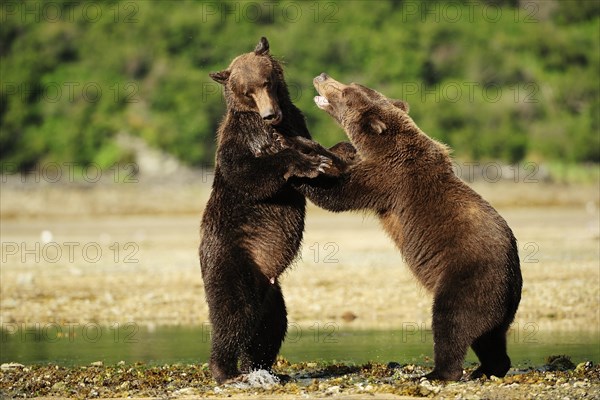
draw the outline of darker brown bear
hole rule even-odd
[[[409,116],[406,103],[389,99],[375,91],[357,84],[344,85],[321,73],[313,82],[319,93],[314,102],[339,122],[356,148],[360,160],[339,177],[321,181],[316,185],[303,185],[299,188],[313,203],[333,211],[358,210],[373,210],[381,220],[383,227],[395,242],[413,273],[434,296],[432,326],[434,338],[435,368],[427,377],[431,379],[456,380],[462,377],[462,366],[467,349],[470,345],[482,363],[470,377],[476,378],[485,375],[503,377],[511,366],[506,350],[506,333],[513,319],[520,301],[522,282],[516,241],[510,228],[493,207],[453,174],[447,147],[433,140],[420,130]]]
[[[285,149],[274,154],[263,151],[271,141],[275,132],[291,140],[298,135],[298,141],[310,142],[303,115],[290,101],[281,66],[269,53],[269,42],[263,37],[254,51],[237,57],[226,70],[211,74],[212,78],[223,85],[228,111],[218,130],[215,172],[211,195],[203,215],[201,226],[202,237],[199,251],[202,273],[212,329],[212,345],[209,365],[214,378],[220,383],[240,375],[239,362],[244,373],[254,369],[270,369],[276,357],[287,329],[286,310],[278,278],[296,257],[302,239],[305,213],[305,198],[288,183],[291,177],[314,178],[322,172],[335,173],[344,166],[339,158],[316,145],[311,148],[331,157],[327,158],[308,151],[304,154],[294,149]]]

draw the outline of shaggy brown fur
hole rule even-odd
[[[268,369],[272,366],[285,335],[287,327],[286,310],[278,278],[296,257],[303,235],[305,211],[305,198],[292,187],[289,180],[295,177],[316,178],[320,173],[337,174],[345,168],[343,160],[315,144],[311,145],[312,152],[287,148],[273,154],[263,151],[275,132],[290,140],[311,143],[302,113],[291,103],[280,63],[270,56],[268,41],[263,37],[254,51],[237,57],[226,70],[211,74],[212,78],[223,85],[227,106],[227,113],[217,132],[217,149],[214,182],[211,195],[202,218],[199,254],[212,331],[211,354],[209,364],[214,378],[220,383],[240,375],[239,362],[244,373],[254,369]]]
[[[522,282],[516,241],[507,223],[492,206],[453,174],[448,148],[430,138],[420,130],[407,113],[408,107],[405,102],[389,99],[374,90],[356,84],[344,85],[321,73],[313,82],[320,95],[314,101],[339,122],[356,148],[359,160],[339,177],[321,180],[317,185],[300,185],[300,190],[315,204],[332,211],[373,210],[379,217],[385,230],[395,242],[415,276],[434,295],[432,328],[434,336],[435,369],[427,376],[431,379],[457,380],[462,377],[462,366],[467,349],[471,345],[482,364],[472,375],[473,379],[483,375],[503,377],[510,368],[510,360],[506,352],[506,333],[513,319],[520,300]]]

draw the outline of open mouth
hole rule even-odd
[[[328,100],[323,96],[318,95],[320,96],[314,96],[314,101],[319,108],[324,109],[330,104]]]

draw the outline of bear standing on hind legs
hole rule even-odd
[[[286,309],[278,278],[296,257],[301,243],[304,227],[305,199],[287,180],[293,177],[314,178],[324,172],[331,174],[338,173],[345,165],[340,158],[315,144],[314,150],[305,154],[289,148],[270,155],[263,151],[271,143],[274,132],[295,141],[309,142],[310,137],[302,113],[290,101],[281,66],[269,53],[269,43],[263,37],[254,51],[235,58],[226,70],[209,75],[223,86],[228,111],[218,130],[215,172],[211,195],[202,216],[199,254],[212,331],[210,369],[216,381],[222,383],[246,372],[257,369],[270,369],[276,358],[287,329]]]
[[[316,104],[332,116],[341,125],[356,148],[359,160],[338,177],[324,177],[314,184],[299,186],[299,190],[316,204],[331,211],[370,210],[376,213],[383,227],[399,248],[409,268],[424,286],[433,293],[432,327],[434,339],[435,368],[427,377],[431,379],[456,380],[461,378],[466,351],[470,345],[482,363],[470,377],[492,376],[503,377],[511,366],[506,350],[506,335],[520,302],[522,283],[516,240],[506,222],[491,205],[455,176],[447,148],[422,132],[409,116],[407,104],[399,100],[392,100],[373,90],[357,84],[344,85],[323,73],[313,80],[319,96],[315,97]]]

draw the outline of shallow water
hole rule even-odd
[[[210,347],[210,330],[208,326],[190,327],[163,327],[152,329],[131,324],[104,326],[93,324],[80,324],[66,325],[48,324],[25,328],[17,324],[4,323],[0,332],[0,362],[16,362],[27,364],[85,365],[97,361],[112,364],[122,361],[129,363],[142,362],[152,364],[193,363],[203,363],[207,361]],[[311,326],[300,326],[292,323],[280,354],[292,363],[313,361],[340,362],[348,364],[361,364],[370,361],[385,363],[392,361],[432,366],[433,347],[431,331],[409,324],[394,330],[358,330],[340,329],[336,323],[316,323]],[[561,354],[569,355],[575,363],[586,361],[600,362],[600,331],[564,332],[546,332],[532,325],[525,327],[513,327],[508,336],[509,354],[515,367],[542,366],[547,356]],[[466,365],[476,361],[474,354],[469,350]]]

